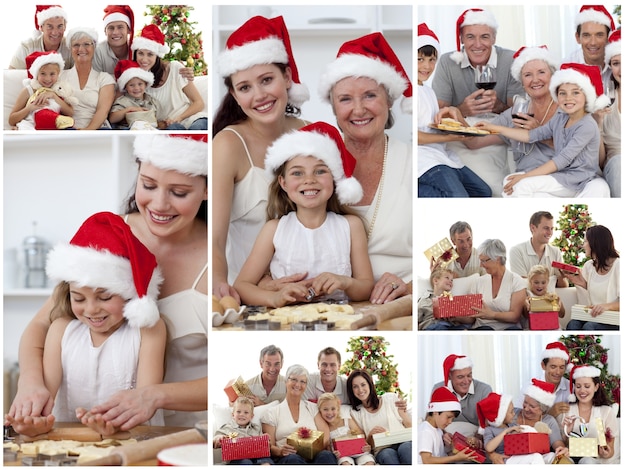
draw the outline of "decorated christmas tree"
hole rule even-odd
[[[397,365],[392,362],[394,356],[387,353],[387,347],[389,344],[383,337],[377,336],[363,336],[359,337],[353,337],[349,339],[347,351],[353,353],[352,357],[346,360],[341,367],[339,372],[348,376],[351,371],[359,369],[367,371],[371,376],[376,387],[376,394],[381,395],[387,392],[402,394],[399,386]]]
[[[582,266],[587,259],[583,247],[585,230],[593,224],[588,206],[584,204],[569,204],[564,206],[564,210],[560,214],[557,224],[557,229],[561,231],[560,235],[552,241],[552,245],[558,246],[562,253],[564,263],[576,266]]]
[[[170,48],[170,52],[164,57],[164,60],[174,61],[179,61],[194,70],[194,75],[207,75],[207,65],[204,60],[202,33],[194,31],[194,27],[198,23],[189,20],[190,12],[195,9],[191,6],[185,5],[148,5],[145,15],[152,17],[151,23],[157,25],[165,36],[166,42]]]

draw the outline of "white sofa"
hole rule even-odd
[[[8,123],[8,119],[17,98],[20,92],[24,87],[23,82],[27,75],[26,70],[20,70],[4,69],[3,85],[4,113],[3,130],[12,130]],[[208,99],[209,75],[199,76],[194,78],[194,84],[198,89],[205,102],[205,112],[208,112]]]

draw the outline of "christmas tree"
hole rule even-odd
[[[559,237],[555,238],[552,242],[553,245],[559,247],[562,253],[564,263],[576,266],[582,266],[588,259],[585,255],[583,247],[585,230],[593,224],[588,206],[584,204],[569,204],[564,206],[564,210],[560,214],[559,220],[557,222],[557,227],[561,232]]]
[[[194,32],[194,26],[197,22],[189,21],[190,11],[194,10],[193,6],[181,5],[148,5],[145,15],[152,17],[151,23],[157,25],[165,36],[165,40],[171,51],[164,58],[164,60],[173,61],[178,61],[194,70],[194,75],[207,75],[207,65],[205,61],[202,46],[201,32]]]
[[[605,348],[601,345],[601,335],[570,335],[566,336],[561,336],[559,340],[568,348],[573,366],[586,364],[596,367],[601,370],[600,381],[600,385],[604,389],[608,399],[612,403],[620,403],[620,375],[613,375],[608,372],[608,353],[609,349]],[[564,375],[569,379],[569,374]]]
[[[349,339],[347,351],[353,353],[352,357],[346,360],[338,372],[347,376],[354,370],[362,369],[368,372],[371,376],[376,387],[376,394],[381,395],[387,392],[402,394],[399,386],[397,365],[392,362],[393,355],[387,354],[387,347],[389,344],[383,337],[375,336],[365,336],[361,337],[353,337]]]

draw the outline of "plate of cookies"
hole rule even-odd
[[[487,130],[471,126],[463,126],[461,122],[455,120],[450,118],[443,118],[440,124],[430,124],[429,127],[444,133],[451,134],[455,134],[467,136],[482,136],[494,134]]]

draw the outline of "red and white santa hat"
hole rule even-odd
[[[507,413],[509,406],[512,402],[512,396],[504,394],[502,395],[492,392],[488,396],[481,400],[476,405],[476,409],[479,422],[479,433],[484,435],[485,428],[490,425],[498,427],[502,425]]]
[[[450,383],[450,372],[454,370],[459,370],[473,367],[473,363],[470,358],[461,355],[457,355],[451,354],[445,358],[443,364],[444,384],[449,387]]]
[[[610,62],[611,58],[617,55],[621,55],[621,29],[616,30],[609,36],[608,43],[605,48],[605,61],[607,65]]]
[[[567,347],[562,343],[557,341],[558,342],[552,342],[546,345],[546,347],[542,354],[542,359],[547,359],[554,358],[563,359],[567,364],[570,360],[569,351]]]
[[[567,83],[578,85],[582,90],[586,99],[585,110],[591,113],[609,106],[610,102],[609,98],[604,94],[603,83],[600,70],[597,66],[577,63],[563,63],[560,68],[552,77],[549,87],[552,98],[556,103],[557,99],[557,90],[560,85]]]
[[[381,33],[375,32],[347,42],[341,46],[334,61],[327,65],[319,81],[318,90],[320,98],[325,102],[330,103],[330,93],[333,86],[342,79],[349,77],[367,77],[385,87],[392,101],[403,95],[401,106],[402,111],[406,113],[412,113],[412,84],[404,68],[393,50]]]
[[[422,23],[418,25],[417,35],[418,33],[418,44],[417,48],[418,50],[423,47],[429,45],[434,47],[439,55],[440,49],[440,42],[438,38],[434,32],[430,29],[426,23]]]
[[[433,391],[428,407],[428,412],[432,412],[461,411],[461,405],[457,396],[446,387],[439,387]]]
[[[133,78],[138,78],[146,82],[148,88],[153,85],[154,79],[153,73],[142,69],[137,62],[130,60],[120,60],[116,65],[114,71],[114,75],[117,81],[118,90],[123,91],[129,81]]]
[[[324,122],[316,122],[281,136],[268,148],[265,159],[265,166],[266,172],[270,178],[274,178],[278,169],[286,162],[297,156],[311,156],[317,158],[325,163],[332,173],[336,191],[339,201],[343,204],[354,204],[360,201],[363,195],[363,191],[359,182],[353,176],[353,172],[356,165],[356,158],[348,151],[338,130],[333,126]]]
[[[62,56],[55,51],[48,51],[44,52],[38,51],[28,55],[25,59],[28,77],[30,79],[37,77],[39,71],[42,66],[48,64],[54,64],[58,65],[61,71],[65,68],[65,63]]]
[[[142,29],[140,35],[134,38],[130,47],[132,51],[143,49],[155,53],[159,58],[163,58],[170,51],[170,47],[165,42],[165,36],[161,30],[154,24],[148,24]]]
[[[128,48],[129,55],[128,59],[132,59],[132,49],[131,49],[134,33],[134,14],[130,6],[126,5],[107,5],[104,9],[104,14],[103,21],[105,30],[110,23],[120,21],[125,22],[129,29]]]
[[[450,55],[451,60],[458,64],[460,64],[463,59],[464,55],[461,48],[461,30],[463,26],[482,25],[489,26],[497,32],[498,24],[493,14],[489,11],[478,8],[473,8],[464,11],[457,19],[456,28],[456,36],[457,50]]]
[[[511,75],[516,81],[521,82],[521,70],[529,61],[536,60],[541,60],[546,63],[555,71],[559,68],[560,62],[548,50],[547,46],[544,45],[540,46],[529,47],[523,46],[513,55],[513,62],[511,68]]]
[[[159,287],[163,279],[154,255],[134,236],[130,228],[119,215],[108,212],[100,212],[89,217],[81,226],[69,243],[58,244],[48,253],[46,269],[48,276],[56,282],[70,282],[86,287],[106,289],[109,293],[119,295],[127,301],[122,312],[131,326],[140,328],[153,326],[159,320],[159,312],[157,306]]]
[[[149,163],[163,170],[173,170],[189,176],[208,176],[208,134],[182,134],[150,133],[138,135],[134,141],[134,156],[141,162]]]
[[[526,387],[524,394],[536,400],[540,403],[546,406],[550,407],[554,404],[556,397],[554,393],[555,391],[555,385],[547,382],[536,379],[532,379],[532,383]]]
[[[574,383],[576,379],[583,378],[593,378],[600,377],[601,373],[600,369],[590,365],[584,364],[573,367],[570,373],[569,390],[570,390],[569,401],[574,402],[576,401],[576,397],[574,393]]]
[[[576,27],[584,23],[589,22],[599,23],[608,27],[611,31],[615,30],[615,24],[612,16],[603,5],[583,5],[580,10],[575,19],[575,25]]]
[[[289,33],[282,16],[269,19],[261,16],[255,16],[246,21],[243,25],[231,34],[227,40],[225,50],[218,55],[216,67],[219,74],[223,79],[235,73],[257,65],[268,64],[284,64],[290,67],[292,83],[288,91],[289,103],[298,108],[311,97],[307,86],[301,83],[291,46]]]
[[[39,31],[41,27],[46,20],[57,17],[61,17],[67,22],[68,19],[67,14],[63,8],[59,5],[36,5],[36,9],[34,21],[35,21],[35,29]]]

